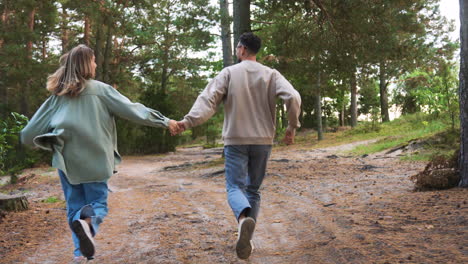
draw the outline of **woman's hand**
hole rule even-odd
[[[172,136],[179,134],[181,132],[179,128],[179,126],[177,122],[178,121],[172,120],[170,120],[168,124],[168,128]]]

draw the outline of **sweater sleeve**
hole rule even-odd
[[[228,86],[229,82],[229,73],[227,69],[224,69],[210,82],[198,97],[195,102],[188,114],[185,116],[183,121],[187,129],[196,126],[200,125],[205,122],[216,113],[217,107],[221,102],[227,93]]]
[[[160,112],[147,107],[142,104],[138,103],[133,103],[126,97],[110,86],[106,86],[104,92],[101,98],[111,113],[117,116],[128,120],[138,124],[143,125],[157,127],[168,127],[168,123],[170,119],[161,114]]]
[[[301,99],[300,95],[293,87],[279,72],[275,70],[276,96],[283,100],[284,104],[285,103],[288,115],[288,126],[295,129],[300,127],[299,117],[301,104]]]
[[[46,100],[36,112],[25,127],[24,127],[20,133],[20,139],[22,144],[30,146],[35,146],[34,142],[34,138],[40,135],[45,134],[49,132],[50,126],[51,117],[54,110],[54,105],[53,101],[55,96],[51,96]]]

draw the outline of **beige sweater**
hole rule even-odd
[[[301,98],[299,94],[285,78],[277,71],[254,61],[244,60],[242,62],[224,69],[212,80],[198,97],[188,114],[184,117],[183,121],[187,129],[201,124],[208,120],[216,111],[219,104],[223,101],[225,115],[222,135],[225,145],[246,145],[250,144],[257,145],[268,145],[273,143],[276,126],[276,97],[281,98],[285,103],[288,114],[288,126],[293,129],[300,127],[298,117],[300,112]]]

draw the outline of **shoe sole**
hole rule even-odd
[[[236,244],[236,251],[238,258],[242,259],[246,259],[250,257],[252,250],[251,240],[252,238],[255,227],[255,221],[253,218],[247,217],[242,223],[240,227],[238,240]]]
[[[80,250],[84,257],[89,258],[95,255],[95,247],[93,239],[91,235],[90,228],[87,222],[83,220],[75,220],[72,224],[72,229],[73,231],[77,236],[79,240]]]

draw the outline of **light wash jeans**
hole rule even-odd
[[[92,218],[93,236],[98,232],[99,226],[102,222],[104,218],[108,213],[107,201],[108,193],[108,187],[107,182],[96,182],[73,185],[69,183],[64,173],[60,170],[58,170],[66,202],[67,210],[67,218],[70,228],[73,221],[80,219],[81,210],[84,206],[89,205],[93,208],[95,214]],[[79,249],[79,240],[73,231],[72,233],[72,239],[75,247],[74,254],[76,256],[81,256],[82,254]]]
[[[229,145],[224,147],[225,161],[226,189],[228,202],[237,220],[241,213],[245,211],[245,215],[257,219],[261,199],[259,190],[265,175],[268,160],[272,149],[272,145]]]

